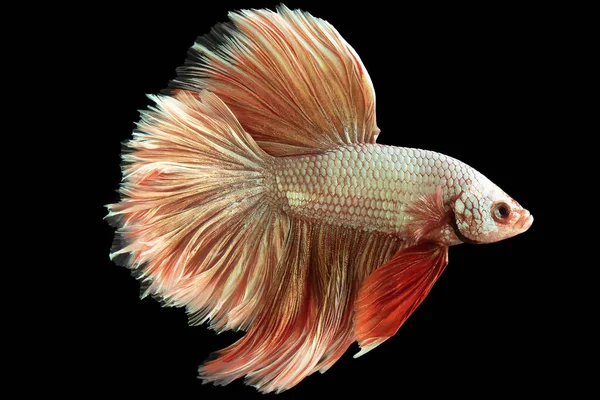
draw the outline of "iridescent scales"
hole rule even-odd
[[[399,236],[403,236],[412,218],[406,211],[407,207],[422,196],[432,192],[439,186],[442,190],[444,203],[448,202],[478,181],[485,181],[484,177],[464,163],[445,155],[430,151],[373,144],[361,144],[341,147],[321,154],[279,158],[274,161],[274,181],[271,188],[278,205],[285,211],[302,218],[324,221],[328,223]],[[466,198],[471,204],[473,195],[467,194]]]

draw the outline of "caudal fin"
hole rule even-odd
[[[269,157],[242,128],[233,114],[217,96],[208,92],[197,93],[181,91],[172,97],[150,96],[157,105],[144,113],[132,138],[127,144],[128,153],[123,156],[123,179],[120,191],[122,198],[119,203],[108,205],[108,221],[118,228],[111,257],[134,271],[146,287],[145,293],[158,297],[168,306],[185,306],[194,324],[210,319],[214,329],[247,328],[260,310],[260,298],[268,279],[267,273],[278,260],[286,230],[286,220],[275,217],[265,202],[265,173]]]

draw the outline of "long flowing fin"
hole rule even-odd
[[[178,77],[171,83],[169,91],[181,89],[194,90],[206,89],[217,94],[235,114],[243,127],[268,154],[280,156],[314,152],[350,143],[375,143],[379,130],[376,125],[374,92],[370,78],[358,55],[329,23],[300,10],[293,11],[282,5],[275,12],[268,10],[245,10],[229,13],[232,22],[218,25],[209,34],[199,38],[191,48],[185,65],[178,70]]]
[[[372,273],[362,287],[356,305],[356,338],[362,350],[353,357],[358,357],[366,353],[379,345],[397,332],[399,328],[425,298],[447,265],[448,248],[434,243],[425,243],[400,250],[387,264],[381,266]]]
[[[128,153],[124,155],[123,180],[120,191],[122,196],[121,203],[109,205],[108,221],[118,228],[111,258],[134,270],[146,287],[145,293],[160,298],[167,306],[186,306],[193,324],[210,319],[214,329],[246,329],[260,311],[261,295],[269,284],[269,272],[278,264],[289,223],[286,217],[267,207],[265,200],[265,173],[269,157],[242,128],[227,106],[214,94],[207,92],[196,93],[181,91],[173,97],[151,96],[157,105],[144,113],[132,140],[127,145]]]
[[[319,370],[323,372],[336,362],[355,339],[354,330],[354,305],[360,285],[367,277],[370,272],[390,258],[398,247],[398,242],[390,237],[324,224],[315,224],[300,220],[292,220],[290,232],[278,267],[272,280],[273,284],[266,299],[267,305],[242,339],[218,353],[216,358],[206,363],[200,370],[200,376],[206,381],[225,385],[235,379],[246,376],[246,383],[253,385],[262,392],[280,392],[291,388],[312,372]]]
[[[109,205],[108,221],[118,228],[112,258],[134,270],[146,286],[145,293],[160,298],[165,305],[186,307],[193,325],[209,321],[215,330],[240,329],[247,331],[244,337],[201,367],[200,374],[204,380],[224,384],[245,375],[247,382],[264,392],[287,390],[315,371],[325,371],[338,360],[354,340],[354,308],[360,285],[378,266],[386,263],[398,249],[400,242],[391,236],[292,218],[275,207],[269,193],[268,177],[271,159],[242,128],[227,106],[214,93],[179,91],[172,97],[152,97],[157,105],[144,113],[124,158],[121,203]]]

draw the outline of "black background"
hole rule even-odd
[[[546,105],[557,86],[549,84],[556,73],[553,49],[560,41],[560,24],[548,17],[546,8],[492,7],[439,8],[430,3],[419,10],[370,2],[357,6],[335,6],[321,2],[286,2],[290,8],[301,8],[332,23],[360,56],[370,75],[377,94],[377,121],[382,131],[379,143],[434,150],[457,158],[478,169],[533,213],[536,221],[526,234],[491,245],[463,245],[450,248],[449,265],[428,297],[393,338],[358,360],[351,357],[359,350],[356,344],[325,374],[313,374],[279,398],[305,398],[355,395],[411,397],[433,394],[470,394],[485,398],[494,395],[532,394],[558,390],[562,381],[553,378],[556,349],[549,351],[547,336],[555,327],[547,315],[561,302],[544,287],[544,277],[553,273],[548,265],[553,216],[546,195],[547,184],[542,161],[548,151],[542,139],[556,128],[556,116]],[[257,391],[238,380],[225,387],[203,385],[197,378],[197,368],[212,352],[233,343],[242,334],[227,332],[217,335],[204,327],[188,327],[184,310],[163,308],[152,299],[139,300],[139,286],[127,270],[108,261],[113,231],[103,220],[106,204],[117,202],[121,142],[129,138],[139,111],[149,104],[146,94],[159,93],[176,74],[196,36],[207,33],[214,24],[225,21],[228,11],[243,8],[275,7],[276,2],[221,2],[189,8],[166,2],[134,11],[97,9],[78,22],[91,33],[84,58],[72,68],[94,68],[94,102],[87,111],[90,126],[96,132],[95,149],[99,174],[93,186],[98,239],[94,240],[93,265],[85,267],[94,274],[80,303],[71,306],[72,318],[81,325],[71,346],[77,355],[78,384],[87,392],[168,394],[171,399],[180,395],[258,398]]]

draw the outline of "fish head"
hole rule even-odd
[[[451,205],[453,213],[452,225],[457,236],[464,242],[480,244],[497,242],[517,235],[529,229],[533,222],[533,216],[515,200],[484,176],[479,175],[460,193],[456,196]]]

